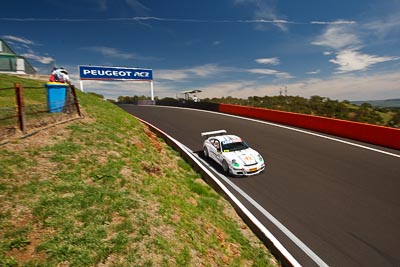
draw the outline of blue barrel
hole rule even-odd
[[[62,112],[64,108],[66,100],[66,96],[67,88],[68,84],[64,83],[54,82],[49,82],[45,84],[45,85],[47,89],[47,101],[48,109],[50,113]]]

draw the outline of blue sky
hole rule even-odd
[[[310,0],[306,1],[290,0],[87,0],[54,1],[50,0],[26,1],[15,0],[2,3],[0,11],[0,37],[8,43],[14,51],[26,57],[39,72],[46,75],[53,65],[67,68],[74,84],[79,86],[78,65],[88,65],[153,68],[155,95],[161,97],[175,97],[178,92],[197,89],[201,91],[199,98],[228,96],[246,98],[250,96],[278,95],[281,89],[287,88],[287,94],[307,97],[318,95],[340,100],[362,100],[400,98],[400,0]],[[115,99],[119,96],[150,95],[150,85],[145,82],[113,82],[83,81],[84,90],[102,94],[107,98]]]

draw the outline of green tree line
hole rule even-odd
[[[360,105],[355,105],[346,100],[343,101],[333,100],[326,97],[314,96],[308,99],[300,96],[281,96],[266,96],[262,97],[258,96],[251,96],[246,99],[230,97],[232,96],[217,98],[208,98],[201,100],[204,102],[208,102],[229,104],[233,104],[271,109],[320,116],[339,119],[348,120],[373,124],[392,127],[400,127],[400,108],[387,108],[375,107],[368,103],[364,103]]]

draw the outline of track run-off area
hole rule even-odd
[[[236,188],[237,197],[279,241],[292,256],[303,266],[400,266],[400,151],[376,146],[276,124],[212,112],[191,109],[156,106],[121,105],[125,111],[157,127],[194,152],[202,151],[203,138],[199,135],[203,132],[225,129],[228,133],[240,136],[264,157],[266,164],[266,170],[258,175],[247,177],[227,177],[229,183]],[[218,172],[223,172],[220,168],[210,162],[211,166]]]

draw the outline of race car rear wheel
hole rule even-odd
[[[207,147],[204,147],[203,149],[203,153],[206,158],[210,157],[209,156],[208,150]]]

